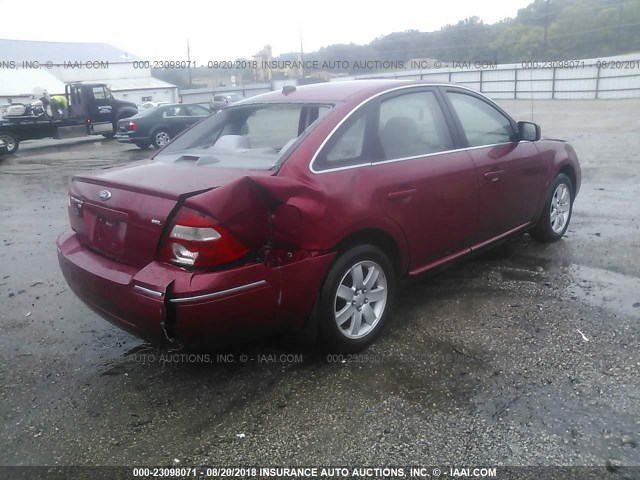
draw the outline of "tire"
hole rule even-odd
[[[347,250],[339,256],[328,272],[320,292],[318,315],[320,331],[326,346],[329,350],[339,352],[356,352],[368,346],[381,332],[389,316],[396,285],[396,274],[388,257],[377,247],[370,245],[360,245]]]
[[[109,139],[113,139],[115,135],[115,132],[110,132],[112,133],[103,133],[101,134],[104,138]]]
[[[150,144],[148,143],[150,142],[134,142],[134,143],[138,148],[143,149],[143,150],[148,148]]]
[[[15,135],[9,132],[0,132],[0,139],[4,140],[5,144],[6,152],[8,154],[12,154],[17,152],[20,143],[19,138]]]
[[[157,130],[153,133],[151,138],[153,146],[158,149],[162,148],[168,144],[171,140],[171,136],[166,130],[161,128]]]
[[[532,237],[541,242],[555,242],[564,236],[570,222],[574,197],[574,187],[569,177],[565,174],[560,173],[556,176],[552,183],[540,218],[531,233]]]

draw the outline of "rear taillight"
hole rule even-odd
[[[129,131],[133,131],[137,129],[138,127],[138,125],[133,121],[129,121],[128,125],[128,129]]]
[[[178,213],[169,233],[160,249],[159,260],[183,266],[202,267],[212,267],[222,265],[238,259],[248,254],[249,250],[230,233],[226,229],[215,223],[213,219],[192,209],[184,207]]]

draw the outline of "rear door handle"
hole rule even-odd
[[[412,197],[413,195],[417,193],[417,189],[407,189],[409,190],[398,191],[389,193],[387,196],[389,200],[395,200]]]
[[[484,173],[484,177],[488,180],[492,182],[494,182],[498,181],[504,172],[503,170],[493,170],[495,171],[491,171]]]

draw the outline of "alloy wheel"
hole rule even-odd
[[[351,340],[361,338],[372,332],[378,324],[384,312],[388,294],[387,281],[384,271],[380,265],[375,262],[367,260],[356,263],[345,273],[340,282],[334,300],[334,316],[336,324],[340,333]]]
[[[570,189],[566,184],[560,183],[557,187],[552,196],[550,212],[550,224],[553,232],[557,234],[562,232],[565,227],[569,217],[571,206]]]

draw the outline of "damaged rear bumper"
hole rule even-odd
[[[107,258],[94,252],[81,244],[73,231],[67,231],[58,240],[58,258],[64,277],[76,295],[103,318],[131,333],[155,344],[177,343],[189,346],[200,346],[230,338],[283,328],[302,328],[310,315],[313,303],[328,268],[335,254],[331,253],[311,256],[279,267],[268,267],[261,263],[255,263],[219,272],[193,272],[155,261],[140,269]]]

